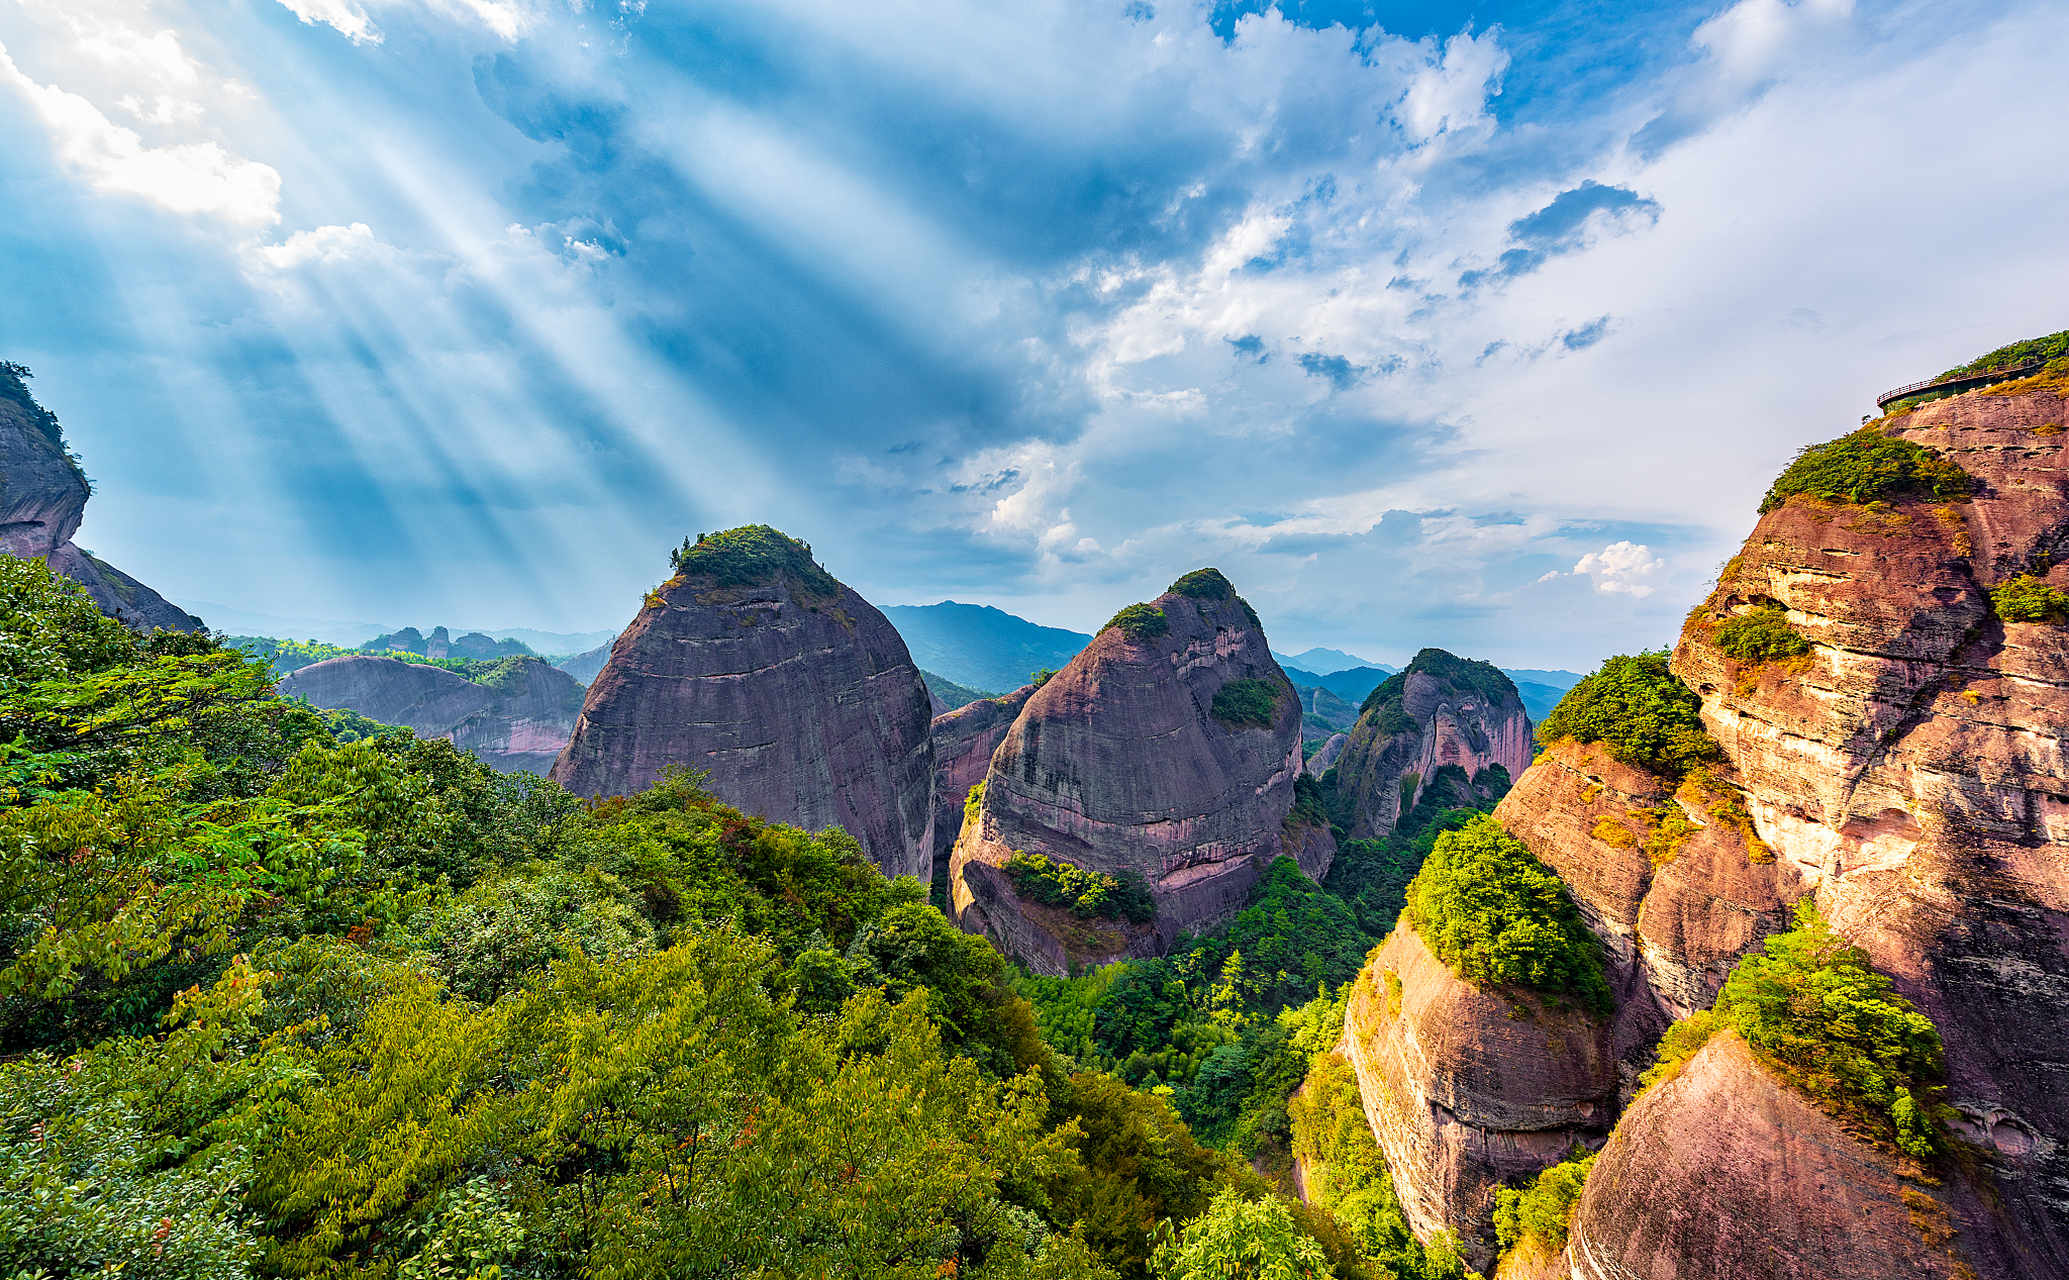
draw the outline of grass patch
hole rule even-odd
[[[1678,856],[1680,847],[1701,828],[1691,821],[1677,804],[1670,802],[1657,807],[1632,810],[1632,814],[1645,823],[1648,832],[1642,846],[1652,866],[1657,870],[1671,864]]]
[[[1806,447],[1767,491],[1759,509],[1763,514],[1782,506],[1789,498],[1800,494],[1824,501],[1860,505],[1904,494],[1927,494],[1945,500],[1965,497],[1974,491],[1974,480],[1957,464],[1912,441],[1889,437],[1881,428],[1871,425],[1832,441]]]
[[[1759,837],[1740,793],[1718,781],[1707,768],[1698,767],[1689,773],[1676,793],[1677,797],[1702,809],[1714,819],[1736,831],[1746,848],[1749,862],[1760,866],[1775,862],[1775,852]]]
[[[1513,1247],[1526,1237],[1534,1237],[1549,1254],[1555,1254],[1565,1247],[1572,1217],[1582,1194],[1589,1173],[1600,1153],[1587,1153],[1576,1146],[1571,1159],[1543,1170],[1529,1186],[1521,1189],[1498,1187],[1494,1220],[1499,1241],[1505,1250]]]
[[[1605,816],[1597,822],[1591,832],[1593,838],[1617,848],[1632,848],[1638,843],[1637,838],[1623,823],[1614,818]]]
[[[1214,719],[1231,729],[1270,728],[1274,720],[1280,691],[1273,683],[1262,679],[1243,678],[1226,682],[1216,691],[1211,704],[1211,714]]]
[[[1125,873],[1118,877],[1085,869],[1041,855],[1015,851],[1002,868],[1020,894],[1042,904],[1065,909],[1082,918],[1125,919],[1134,923],[1146,923],[1155,918],[1154,902],[1147,884],[1139,874]]]
[[[1163,636],[1169,632],[1169,622],[1163,612],[1148,604],[1138,603],[1124,608],[1110,619],[1101,630],[1117,628],[1132,642],[1141,643]]]
[[[2032,574],[2021,574],[1990,590],[1990,598],[1999,618],[2006,622],[2055,623],[2069,622],[2069,596]]]
[[[736,587],[765,584],[782,573],[793,585],[813,594],[835,598],[842,590],[837,580],[814,561],[810,546],[766,525],[750,525],[716,533],[700,534],[693,544],[687,537],[682,546],[670,553],[671,565],[677,573],[690,576],[705,575],[714,578],[719,586]]]
[[[1620,763],[1664,777],[1679,778],[1698,765],[1722,758],[1721,749],[1700,721],[1700,699],[1670,671],[1665,649],[1613,657],[1571,689],[1537,729],[1539,743],[1549,746],[1561,740],[1603,744],[1609,755]]]
[[[1878,1139],[1919,1159],[1929,1158],[1944,1146],[1934,1083],[1942,1073],[1942,1043],[1931,1021],[1891,987],[1891,980],[1873,969],[1865,952],[1832,931],[1807,898],[1797,904],[1794,930],[1771,936],[1733,970],[1712,1010],[1675,1024],[1663,1038],[1657,1063],[1641,1078],[1641,1091],[1672,1077],[1716,1031],[1729,1027],[1742,1035],[1760,1059],[1787,1082],[1835,1114],[1868,1130]]]
[[[1472,983],[1522,986],[1545,992],[1573,994],[1598,1013],[1607,1013],[1613,1004],[1603,973],[1598,942],[1584,925],[1561,879],[1489,817],[1483,816],[1441,836],[1408,890],[1405,917],[1434,953]]]

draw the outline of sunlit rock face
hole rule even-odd
[[[1460,979],[1404,920],[1358,977],[1347,1013],[1344,1047],[1357,1073],[1363,1105],[1412,1228],[1421,1236],[1450,1227],[1459,1230],[1467,1258],[1484,1271],[1497,1245],[1491,1228],[1496,1187],[1528,1178],[1565,1158],[1577,1143],[1593,1145],[1605,1135],[1616,1114],[1617,1076],[1609,1023],[1563,1001],[1520,990],[1478,988]]]
[[[1423,793],[1453,769],[1469,780],[1478,778],[1489,766],[1500,765],[1510,779],[1519,777],[1532,760],[1532,725],[1512,680],[1489,664],[1462,660],[1441,650],[1425,649],[1403,671],[1389,677],[1368,698],[1327,779],[1331,815],[1356,839],[1386,836]]]
[[[1758,830],[1787,870],[1813,888],[1820,910],[1937,1023],[1946,1042],[1950,1102],[1994,1163],[2002,1208],[1963,1227],[1971,1239],[1999,1239],[2029,1275],[2069,1275],[2069,764],[2069,626],[1998,620],[1987,590],[2027,571],[2069,588],[2069,450],[2062,388],[2037,378],[1931,403],[1889,424],[1898,434],[1958,461],[1979,483],[1968,502],[1901,499],[1875,509],[1821,505],[1799,497],[1765,515],[1684,633],[1673,668],[1702,697],[1704,721],[1725,748]],[[1712,623],[1772,600],[1816,647],[1800,672],[1779,663],[1748,671],[1710,643]]]
[[[36,420],[33,404],[14,375],[0,376],[0,552],[24,558],[43,557],[51,569],[81,584],[104,613],[138,630],[203,630],[202,621],[173,605],[149,587],[76,546],[72,541],[90,493],[86,480],[49,431]]]
[[[1233,914],[1272,859],[1286,853],[1319,881],[1336,852],[1325,824],[1289,825],[1301,763],[1299,701],[1273,658],[1255,615],[1219,574],[1209,569],[1186,577],[1150,605],[1162,614],[1164,631],[1136,638],[1111,625],[1026,701],[990,759],[982,805],[962,832],[952,859],[952,895],[958,921],[1044,973],[1127,955],[1154,955],[1180,931],[1200,929]],[[1144,878],[1157,904],[1154,925],[1068,919],[1020,899],[1001,867],[1018,850],[1110,875],[1135,874]],[[1259,719],[1234,724],[1216,716],[1217,695],[1244,681],[1257,698]]]
[[[799,543],[790,560],[723,574],[687,567],[659,588],[613,646],[610,659],[590,684],[579,722],[551,776],[573,791],[588,796],[630,794],[645,788],[672,765],[707,771],[710,792],[748,813],[815,831],[837,825],[855,837],[884,874],[929,877],[933,851],[930,697],[903,641],[879,611],[812,562]]]
[[[425,738],[447,738],[500,772],[548,773],[568,740],[583,701],[581,688],[568,674],[534,658],[508,658],[479,683],[442,668],[381,656],[345,656],[313,664],[283,677],[277,686],[281,697],[302,697],[321,709],[348,709],[384,724],[409,727]]]

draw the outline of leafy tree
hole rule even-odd
[[[1152,1273],[1160,1280],[1226,1280],[1254,1277],[1258,1280],[1317,1280],[1335,1275],[1321,1246],[1298,1230],[1287,1204],[1273,1196],[1247,1201],[1232,1187],[1217,1194],[1205,1213],[1179,1231],[1160,1240],[1152,1260]]]
[[[2032,574],[2020,574],[1991,589],[1989,594],[1996,613],[2003,621],[2027,623],[2069,623],[2069,596]]]
[[[1974,490],[1975,480],[1956,463],[1914,442],[1890,435],[1872,424],[1830,442],[1806,447],[1774,482],[1759,505],[1762,515],[1783,505],[1791,496],[1802,495],[1821,501],[1860,505],[1900,495],[1926,495],[1943,500],[1966,498]]]
[[[1566,1244],[1570,1222],[1582,1194],[1587,1177],[1599,1154],[1575,1150],[1572,1158],[1543,1170],[1526,1188],[1499,1187],[1494,1217],[1498,1238],[1505,1250],[1527,1236],[1534,1237],[1548,1254],[1557,1254]]]
[[[1161,611],[1149,604],[1137,603],[1123,608],[1101,628],[1101,632],[1118,627],[1131,642],[1142,643],[1167,634],[1169,630],[1169,621]]]
[[[1435,954],[1473,983],[1517,985],[1555,993],[1571,993],[1599,1013],[1607,1013],[1613,1003],[1602,970],[1599,945],[1582,920],[1562,880],[1492,819],[1484,816],[1440,837],[1409,890],[1406,919]]]
[[[1245,678],[1227,681],[1216,691],[1211,704],[1211,716],[1228,727],[1238,729],[1256,727],[1269,728],[1274,720],[1280,694],[1278,686],[1265,680]]]
[[[1620,763],[1676,779],[1698,764],[1721,759],[1721,749],[1700,723],[1700,699],[1670,671],[1665,649],[1613,657],[1570,689],[1536,731],[1539,742],[1548,746],[1567,739],[1581,743],[1601,742],[1612,758]]]
[[[781,572],[794,587],[816,596],[838,597],[841,585],[813,559],[810,546],[766,525],[752,525],[721,532],[699,535],[694,544],[686,538],[683,547],[670,553],[672,570],[686,576],[709,575],[720,585],[735,587],[766,583]]]
[[[1717,647],[1736,662],[1754,666],[1803,656],[1810,652],[1810,643],[1788,623],[1786,611],[1778,605],[1767,604],[1725,620],[1715,628],[1712,637]]]

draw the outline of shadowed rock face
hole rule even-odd
[[[0,374],[0,552],[23,558],[44,557],[50,568],[82,585],[104,613],[137,630],[202,630],[202,621],[166,601],[157,592],[77,547],[72,541],[89,495],[88,484],[51,433],[36,421],[39,411],[18,379],[10,374]]]
[[[1329,801],[1331,816],[1355,838],[1379,838],[1389,833],[1444,765],[1460,767],[1469,779],[1490,765],[1500,764],[1513,779],[1529,766],[1532,754],[1531,724],[1512,680],[1488,663],[1463,661],[1441,650],[1425,649],[1403,671],[1387,678],[1368,700],[1334,766]]]
[[[480,684],[445,669],[379,656],[351,656],[330,659],[304,667],[281,679],[277,687],[281,697],[302,697],[318,708],[350,710],[385,724],[407,726],[425,738],[445,737],[499,771],[547,774],[568,739],[581,705],[581,688],[566,674],[534,658],[507,659]]]
[[[1762,1068],[1736,1033],[1716,1035],[1675,1077],[1647,1093],[1622,1120],[1589,1175],[1558,1274],[1581,1280],[1877,1280],[1898,1276],[1949,1276],[1961,1260],[1995,1271],[1982,1257],[1963,1258],[1965,1237],[1929,1243],[1954,1222],[1948,1206],[1960,1193],[1902,1181],[1895,1156],[1856,1140],[1817,1107]]]
[[[1617,1076],[1609,1026],[1581,1010],[1531,992],[1508,989],[1480,990],[1458,978],[1403,921],[1358,978],[1347,1013],[1345,1039],[1369,1120],[1412,1228],[1422,1237],[1448,1226],[1459,1230],[1464,1251],[1477,1270],[1486,1271],[1496,1245],[1491,1224],[1497,1185],[1530,1177],[1565,1158],[1577,1141],[1593,1145],[1616,1116]]]
[[[1310,776],[1319,779],[1335,764],[1350,741],[1349,734],[1337,733],[1328,738],[1304,764],[1303,769]]]
[[[837,825],[853,835],[886,875],[930,875],[933,767],[928,693],[899,635],[876,609],[813,563],[805,548],[777,532],[757,527],[712,538],[758,540],[770,550],[761,560],[692,562],[660,588],[613,646],[610,660],[590,685],[580,720],[551,776],[573,791],[588,796],[637,793],[673,764],[708,771],[711,793],[748,813],[815,831]]]
[[[1606,945],[1610,985],[1618,998],[1614,1042],[1627,1091],[1652,1060],[1654,1045],[1668,1022],[1710,1006],[1734,964],[1764,936],[1790,927],[1790,907],[1809,888],[1793,866],[1749,850],[1739,831],[1705,810],[1701,797],[1677,801],[1673,784],[1610,759],[1600,745],[1566,742],[1551,747],[1521,778],[1495,811],[1495,819],[1563,878],[1590,927]],[[1643,843],[1652,828],[1639,811],[1671,806],[1700,827],[1658,868]]]
[[[971,788],[985,779],[993,752],[1036,689],[1031,683],[997,699],[982,699],[936,715],[931,724],[935,764],[934,787],[934,861],[937,870],[945,871],[962,826],[964,806]]]
[[[2069,1275],[2069,759],[2069,626],[1998,621],[1986,590],[2025,570],[2069,588],[2069,499],[2069,452],[2063,388],[2038,378],[1936,402],[1891,422],[1903,437],[1945,453],[1981,481],[1980,493],[1962,504],[1900,499],[1879,510],[1821,505],[1799,497],[1764,516],[1677,647],[1673,668],[1703,699],[1703,716],[1746,787],[1757,829],[1791,871],[1813,886],[1820,911],[1935,1021],[1945,1039],[1950,1102],[1963,1114],[1959,1130],[1994,1153],[2004,1208],[1990,1221],[1963,1225],[1968,1237],[2002,1238],[2027,1275]],[[1806,671],[1739,667],[1711,643],[1713,623],[1766,600],[1782,604],[1793,627],[1815,644]]]
[[[1255,616],[1218,573],[1208,570],[1187,577],[1156,601],[1167,631],[1135,638],[1113,625],[1030,697],[991,757],[982,807],[956,846],[951,869],[956,916],[966,930],[984,932],[1042,972],[1062,972],[1067,958],[1083,961],[1155,953],[1181,930],[1198,929],[1235,913],[1271,858],[1287,853],[1319,882],[1336,850],[1326,828],[1286,829],[1300,763],[1300,707],[1291,685],[1272,659]],[[1016,896],[1000,867],[1018,850],[1112,875],[1140,874],[1157,902],[1155,927],[1068,926],[1064,939]],[[1215,717],[1216,696],[1247,690],[1267,700],[1269,721],[1231,724]]]

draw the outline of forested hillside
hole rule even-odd
[[[37,562],[0,557],[0,714],[6,734],[0,870],[0,1251],[14,1276],[178,1276],[1207,1275],[1235,1256],[1285,1260],[1294,1274],[1459,1275],[1448,1246],[1416,1247],[1384,1203],[1354,1221],[1289,1201],[1243,1157],[1282,1169],[1294,1134],[1286,1096],[1340,1032],[1342,989],[1375,939],[1416,841],[1364,851],[1376,877],[1349,897],[1316,888],[1283,859],[1236,922],[1165,959],[1075,979],[1019,979],[984,940],[955,931],[914,880],[885,880],[838,829],[816,836],[739,814],[674,772],[640,795],[585,803],[538,777],[498,775],[447,743],[337,720],[272,694],[266,662],[200,634],[134,635]]]

